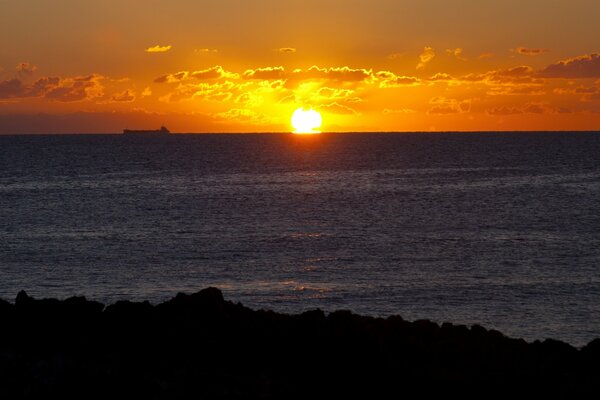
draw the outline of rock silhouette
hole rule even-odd
[[[439,395],[460,395],[492,398],[519,395],[572,397],[595,396],[600,389],[600,339],[596,339],[580,350],[557,340],[529,343],[477,325],[470,327],[445,323],[441,325],[425,320],[409,322],[398,316],[378,318],[355,315],[349,311],[324,312],[315,310],[296,315],[253,310],[226,300],[218,289],[209,288],[190,295],[182,294],[155,306],[147,302],[120,301],[108,306],[81,298],[35,300],[24,292],[19,293],[14,304],[0,300],[0,398],[13,399],[52,398],[95,398],[120,397],[155,399],[196,398],[339,398],[346,396],[373,398]]]

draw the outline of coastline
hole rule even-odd
[[[19,293],[14,304],[0,299],[0,319],[5,327],[0,332],[0,395],[4,398],[43,398],[52,394],[72,399],[86,393],[86,398],[101,398],[118,393],[122,396],[141,398],[177,398],[191,396],[205,396],[209,398],[282,398],[337,397],[346,395],[379,396],[394,394],[455,394],[503,397],[518,392],[538,396],[542,394],[569,396],[591,395],[600,389],[600,339],[595,339],[579,350],[564,342],[550,339],[529,343],[477,325],[470,327],[445,323],[440,325],[426,320],[410,322],[399,316],[384,318],[361,316],[342,310],[326,314],[319,309],[292,316],[263,310],[256,311],[224,299],[219,289],[209,288],[191,295],[179,294],[171,300],[155,305],[145,302],[120,301],[108,306],[80,297],[35,300],[24,292]]]

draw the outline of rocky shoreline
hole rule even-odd
[[[293,315],[253,310],[226,300],[218,289],[208,288],[192,295],[179,294],[173,299],[157,305],[123,301],[108,306],[80,297],[36,300],[21,291],[13,304],[0,299],[0,399],[61,398],[133,398],[156,399],[195,398],[339,398],[346,396],[373,398],[455,394],[492,398],[520,395],[563,397],[593,396],[600,392],[600,338],[579,349],[552,339],[528,343],[479,326],[469,327],[447,323],[441,325],[425,320],[409,322],[398,316],[378,318],[355,315],[348,311],[338,311],[326,314],[319,310]]]

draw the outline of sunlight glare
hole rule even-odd
[[[306,110],[302,107],[295,110],[291,118],[291,123],[295,131],[292,133],[299,134],[316,134],[321,132],[317,129],[321,126],[322,122],[322,118],[319,112],[312,109]]]

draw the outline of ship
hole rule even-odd
[[[165,126],[161,126],[161,128],[157,130],[136,130],[124,129],[123,132],[124,135],[134,135],[155,136],[160,136],[169,135],[170,131]]]

